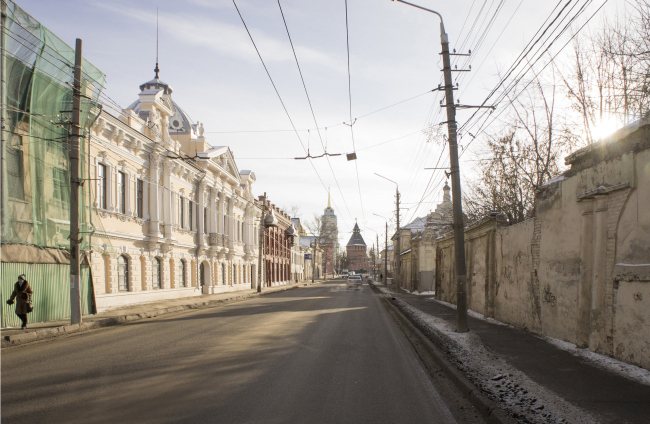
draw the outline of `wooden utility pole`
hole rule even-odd
[[[263,197],[262,208],[262,212],[260,221],[260,225],[259,250],[258,267],[257,290],[258,293],[261,292],[262,267],[263,254],[265,241],[265,219],[266,197],[266,191]]]
[[[316,237],[313,241],[312,250],[312,283],[314,283],[315,275],[316,255],[316,249],[318,245],[318,243]]]
[[[400,194],[398,188],[396,188],[396,212],[397,232],[396,230],[397,237],[394,250],[395,272],[394,278],[395,284],[395,289],[396,293],[399,293],[400,283],[400,271],[401,267],[400,260],[401,259],[400,254],[401,253],[400,246],[401,245],[400,240],[401,236],[400,231],[399,215],[400,216],[399,210],[400,198]]]
[[[76,39],[74,73],[73,96],[71,124],[71,135],[69,142],[70,185],[71,189],[70,200],[70,231],[69,235],[70,243],[70,290],[71,324],[80,324],[82,320],[80,281],[79,226],[79,197],[80,181],[79,172],[80,140],[81,90],[82,66],[82,39]]]
[[[445,99],[446,107],[451,170],[452,190],[453,219],[457,297],[457,332],[463,333],[468,331],[467,312],[466,276],[466,269],[462,204],[457,138],[457,124],[455,120],[456,109],[454,103],[448,36],[444,30],[441,17],[441,37],[445,91]]]
[[[385,246],[384,271],[385,269],[384,276],[384,284],[388,283],[387,282],[388,275],[387,271],[388,257],[388,224],[386,220],[386,227],[385,244],[386,248]]]

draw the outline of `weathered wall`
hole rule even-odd
[[[566,161],[571,168],[536,194],[535,218],[509,227],[499,227],[494,219],[485,221],[467,229],[465,233],[466,247],[468,308],[483,314],[531,331],[568,341],[597,352],[650,368],[650,119],[625,128],[608,140],[592,145],[569,156]],[[436,269],[437,298],[455,304],[453,237],[448,235],[437,240]]]

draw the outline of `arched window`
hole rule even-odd
[[[118,288],[119,291],[129,291],[129,267],[128,260],[123,254],[117,258]]]
[[[179,283],[179,287],[186,287],[186,280],[187,282],[186,275],[186,264],[185,260],[181,260],[180,263],[180,270]]]
[[[154,289],[159,289],[161,286],[162,277],[161,266],[161,262],[159,258],[154,258],[152,265],[152,285]]]

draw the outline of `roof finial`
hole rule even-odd
[[[328,188],[328,206],[326,207],[331,208],[330,195],[330,190],[332,189]]]
[[[157,18],[156,37],[156,65],[154,70],[155,74],[155,79],[159,79],[159,75],[158,56],[158,7],[157,10]]]

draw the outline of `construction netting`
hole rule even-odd
[[[3,14],[2,37],[3,84],[2,91],[2,238],[3,250],[10,245],[27,245],[63,249],[69,248],[70,183],[68,145],[71,128],[75,50],[60,39],[14,3],[7,0],[1,0]],[[89,62],[83,59],[82,69],[81,132],[80,177],[84,182],[88,180],[88,156],[89,130],[99,112],[99,100],[106,76]],[[83,185],[80,195],[80,229],[83,251],[99,241],[92,238],[96,225],[100,225],[100,219],[93,219],[93,199],[89,199],[91,182]],[[108,240],[101,240],[100,244],[107,244]]]

